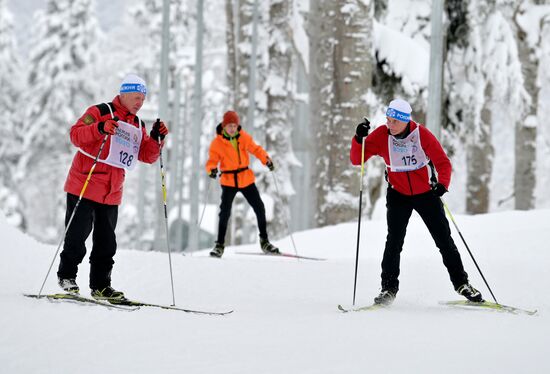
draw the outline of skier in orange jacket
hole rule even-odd
[[[214,248],[209,254],[214,257],[219,257],[223,256],[226,230],[231,211],[233,201],[237,193],[241,192],[256,214],[259,231],[261,249],[265,253],[277,254],[279,250],[269,242],[266,227],[265,207],[255,184],[255,177],[253,172],[249,167],[249,153],[251,153],[272,171],[274,166],[266,151],[260,146],[255,143],[251,135],[244,131],[239,124],[239,118],[237,112],[229,111],[224,114],[222,122],[216,128],[217,135],[210,145],[209,158],[206,164],[206,170],[211,178],[216,179],[220,170],[221,174],[220,181],[222,189],[217,240]]]

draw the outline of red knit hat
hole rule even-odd
[[[232,123],[239,124],[239,118],[238,114],[234,111],[228,111],[224,114],[222,122],[222,127],[224,127],[229,124]]]

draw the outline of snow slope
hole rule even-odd
[[[229,247],[223,260],[209,259],[205,251],[190,256],[172,255],[177,306],[216,310],[235,309],[234,313],[223,317],[203,316],[165,310],[145,309],[129,312],[25,298],[21,294],[38,292],[56,248],[40,244],[5,223],[5,218],[0,215],[0,332],[0,373],[7,373],[316,373],[519,373],[549,373],[550,363],[547,358],[550,339],[549,252],[550,210],[506,212],[487,215],[455,217],[500,303],[539,309],[538,316],[515,315],[484,311],[457,310],[438,305],[438,301],[457,299],[438,254],[418,216],[413,215],[402,258],[401,290],[393,307],[388,310],[350,314],[337,312],[337,303],[351,304],[355,261],[356,223],[351,223],[293,234],[300,254],[328,258],[322,262],[233,254],[237,251],[257,251],[257,246]],[[160,303],[171,303],[171,294],[167,254],[120,250],[116,257],[113,285],[133,298]],[[357,304],[369,304],[379,289],[379,265],[385,237],[385,221],[367,221],[362,225]],[[472,282],[490,299],[489,294],[458,237],[454,235]],[[46,284],[46,292],[58,292],[55,281],[57,262]],[[79,282],[86,290],[88,263],[81,264]],[[293,252],[288,238],[276,243],[289,252]]]

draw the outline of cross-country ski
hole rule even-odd
[[[128,311],[134,311],[139,309],[141,307],[138,305],[118,305],[114,304],[104,301],[97,300],[92,298],[70,293],[60,293],[56,294],[47,294],[43,295],[33,294],[24,294],[24,296],[32,298],[41,299],[46,299],[50,301],[57,302],[70,302],[78,304],[99,305],[107,308]]]
[[[357,306],[359,307],[354,306],[350,307],[345,307],[339,304],[337,307],[338,309],[339,310],[345,313],[352,312],[358,312],[371,311],[383,309],[388,307],[382,304],[373,304],[362,306]]]
[[[499,304],[492,302],[487,301],[479,302],[471,302],[467,300],[455,300],[453,301],[440,301],[439,304],[448,306],[453,307],[466,309],[473,310],[483,310],[490,311],[505,312],[513,314],[517,314],[536,315],[538,310],[529,310],[507,305]]]
[[[296,254],[280,252],[278,253],[273,253],[249,252],[243,252],[237,251],[239,252],[235,252],[235,254],[242,255],[266,256],[279,257],[285,257],[298,259],[302,259],[316,261],[324,261],[327,259],[325,258],[314,257],[308,256],[296,255]]]
[[[108,302],[112,305],[119,306],[142,307],[146,307],[163,309],[170,310],[180,311],[188,313],[210,315],[225,315],[233,313],[233,310],[223,311],[211,311],[191,309],[170,305],[157,304],[127,299],[121,299],[119,300],[112,300]]]

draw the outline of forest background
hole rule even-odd
[[[238,111],[243,126],[270,153],[276,165],[275,174],[258,164],[253,165],[268,212],[269,230],[274,239],[295,231],[353,221],[358,216],[359,170],[349,164],[349,146],[357,124],[367,116],[375,126],[384,124],[385,107],[396,96],[411,102],[414,120],[425,124],[428,105],[428,88],[432,3],[428,0],[308,0],[193,0],[170,0],[168,64],[166,121],[172,130],[163,153],[167,179],[171,246],[177,250],[194,250],[212,245],[220,190],[209,180],[204,169],[208,147],[223,113],[230,108]],[[63,230],[65,199],[63,185],[75,148],[70,144],[68,130],[88,106],[113,99],[125,74],[133,71],[146,79],[149,91],[146,104],[139,114],[149,128],[159,112],[161,92],[162,0],[109,1],[101,0],[0,0],[0,121],[4,130],[0,142],[0,207],[10,223],[43,242],[56,243]],[[550,0],[503,0],[475,1],[446,0],[444,7],[444,73],[440,140],[453,161],[454,173],[447,202],[453,212],[471,214],[510,210],[526,210],[550,208],[550,129],[546,121],[550,116],[550,54]],[[117,231],[119,244],[128,248],[161,249],[162,233],[159,168],[155,165],[142,165],[127,176]],[[384,217],[385,186],[383,161],[374,159],[367,162],[363,214],[368,219]],[[231,244],[248,243],[257,240],[254,216],[241,198],[234,206],[230,236]],[[207,207],[198,247],[189,242],[199,202]]]

